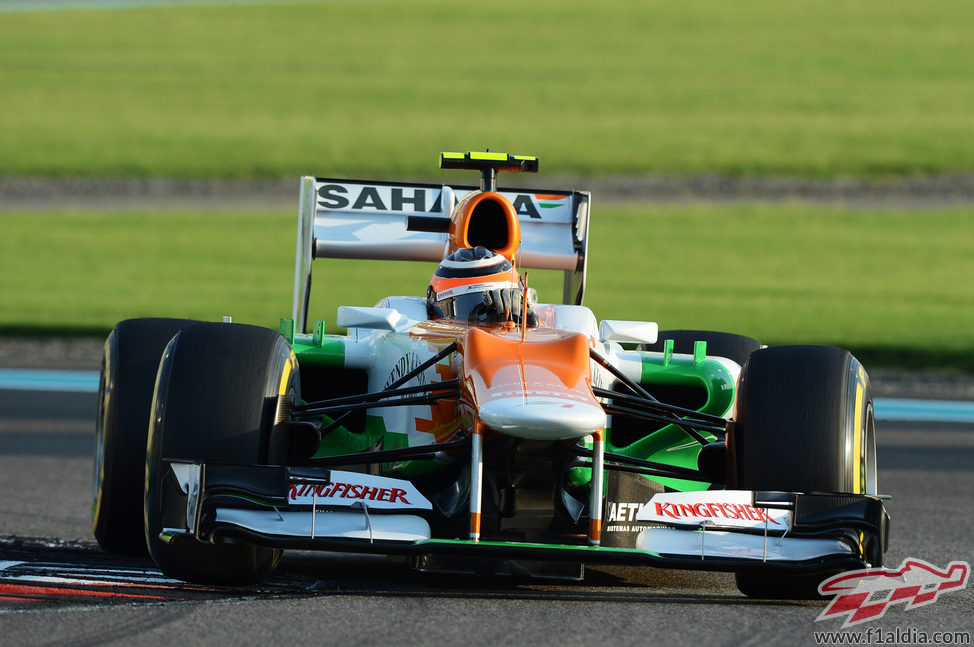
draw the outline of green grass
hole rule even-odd
[[[725,207],[633,208],[599,212],[592,226],[594,243],[590,263],[592,304],[602,317],[655,319],[664,327],[728,330],[754,336],[768,344],[821,343],[851,348],[865,360],[896,366],[944,365],[974,369],[974,289],[968,277],[974,276],[974,224],[967,210],[896,211],[850,210],[793,204]]]
[[[974,372],[974,221],[965,210],[875,211],[791,205],[686,206],[606,208],[596,210],[592,224],[587,303],[600,317],[657,320],[663,328],[705,328],[745,333],[768,343],[827,343],[851,348],[868,364],[919,367],[951,367]],[[237,321],[276,327],[278,319],[291,313],[295,220],[293,210],[235,212],[147,211],[119,212],[10,212],[1,216],[4,235],[0,239],[0,334],[48,333],[103,334],[119,319],[138,316],[174,316],[216,320],[228,313]],[[423,294],[433,265],[321,260],[316,263],[311,315],[333,324],[337,305],[371,305],[387,294]],[[560,275],[535,270],[529,279],[545,301],[560,299]]]
[[[491,149],[541,155],[544,172],[783,174],[822,176],[974,172],[974,61],[970,49],[974,4],[960,0],[933,3],[826,0],[813,3],[703,0],[689,3],[635,0],[603,3],[558,0],[473,2],[381,0],[221,7],[4,14],[0,24],[0,174],[226,176],[292,176],[303,173],[393,177],[434,175],[438,151]]]

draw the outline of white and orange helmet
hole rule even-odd
[[[524,286],[517,271],[505,257],[481,246],[471,248],[461,248],[442,260],[432,277],[427,294],[427,310],[432,319],[450,319],[463,322],[488,324],[509,321],[520,323]],[[529,303],[528,314],[528,325],[537,325],[537,320]]]

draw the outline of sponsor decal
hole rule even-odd
[[[355,472],[332,470],[330,483],[298,478],[292,479],[289,485],[288,499],[290,503],[297,505],[310,505],[352,507],[364,502],[370,509],[395,509],[408,508],[431,509],[431,504],[410,482],[398,479]]]
[[[635,544],[638,533],[646,529],[647,525],[637,520],[638,513],[646,501],[651,500],[654,495],[663,491],[663,486],[640,475],[610,470],[605,475],[606,484],[605,507],[603,512],[602,545],[609,547],[636,548]]]
[[[637,532],[644,529],[645,526],[636,524],[636,516],[643,504],[634,502],[610,502],[608,505],[608,512],[605,522],[608,524],[605,529],[607,533],[618,532]]]
[[[317,205],[319,209],[342,211],[346,210],[357,211],[407,213],[441,213],[441,189],[432,187],[412,186],[376,185],[349,183],[323,183],[317,186]],[[541,209],[553,209],[567,205],[566,196],[558,195],[500,192],[510,200],[517,214],[534,219],[541,219]]]
[[[820,621],[836,618],[844,618],[843,628],[882,618],[893,604],[904,603],[907,610],[934,603],[943,593],[960,591],[966,588],[970,574],[970,564],[965,561],[952,561],[943,570],[918,558],[906,558],[897,569],[881,568],[871,568],[841,573],[823,581],[818,588],[819,594],[836,596],[815,620]]]
[[[430,357],[421,357],[414,353],[410,352],[402,356],[393,366],[383,386],[383,390],[387,389],[393,384],[400,380],[404,376],[416,369]],[[429,382],[425,371],[413,377],[417,385],[424,385]]]
[[[407,213],[428,212],[440,212],[440,190],[420,187],[404,187],[346,184],[322,184],[317,188],[319,208],[334,210],[358,210],[403,212]]]
[[[406,490],[401,488],[382,488],[360,484],[338,482],[326,484],[302,483],[291,483],[289,491],[289,497],[293,502],[301,498],[312,497],[322,499],[340,498],[379,501],[384,501],[392,503],[400,502],[406,505],[412,505],[405,497]]]
[[[472,284],[462,285],[451,288],[444,289],[436,293],[436,298],[441,300],[448,298],[476,292],[483,292],[488,290],[511,289],[519,288],[519,284],[508,281],[492,281]]]
[[[627,502],[611,502],[609,505],[608,515],[606,520],[612,522],[632,522],[636,520],[636,514],[643,505],[639,503]]]
[[[664,523],[670,525],[709,525],[732,528],[768,528],[777,531],[787,530],[789,526],[789,511],[755,507],[752,503],[752,493],[748,491],[727,491],[678,492],[657,494],[637,514],[637,520]]]
[[[664,502],[654,502],[654,513],[659,517],[680,520],[719,519],[745,520],[767,522],[776,525],[781,525],[769,516],[767,511],[747,504],[733,503],[703,502],[680,503]]]

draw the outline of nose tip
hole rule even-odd
[[[492,429],[513,436],[527,439],[546,440],[564,440],[580,438],[599,431],[606,426],[606,416],[602,408],[585,402],[561,398],[531,397],[516,396],[512,397],[494,399],[480,406],[478,412],[481,421]]]

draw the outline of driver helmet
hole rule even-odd
[[[435,271],[427,291],[427,309],[431,319],[450,319],[463,322],[489,324],[509,322],[520,323],[524,287],[520,276],[511,263],[505,257],[482,246],[471,248],[461,248],[443,259]],[[528,325],[537,325],[537,318],[530,303],[528,309]]]

